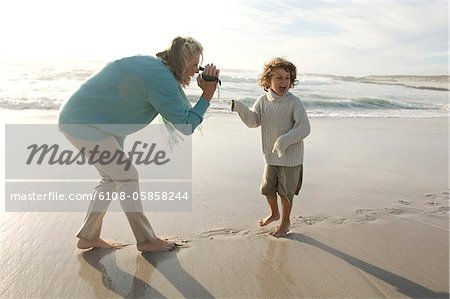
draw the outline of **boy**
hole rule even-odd
[[[271,214],[259,220],[259,226],[265,226],[280,218],[277,200],[277,193],[281,198],[282,211],[281,218],[281,224],[276,231],[269,234],[278,237],[284,237],[290,230],[290,216],[294,194],[298,195],[301,187],[303,174],[303,157],[304,153],[303,140],[310,134],[310,126],[306,111],[300,99],[288,91],[298,83],[296,79],[296,66],[283,58],[276,58],[265,64],[263,72],[259,78],[259,84],[267,92],[258,98],[251,109],[241,102],[232,100],[232,111],[237,111],[241,119],[248,127],[253,128],[261,126],[262,145],[265,165],[261,188],[261,192],[266,198],[271,210]]]

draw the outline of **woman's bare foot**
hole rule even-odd
[[[280,218],[279,214],[270,214],[270,215],[266,217],[259,220],[259,222],[258,222],[261,227],[264,226],[268,225],[270,223],[279,219]]]
[[[171,251],[175,247],[175,243],[170,241],[166,241],[159,238],[157,238],[157,240],[153,243],[148,243],[138,246],[137,249],[142,252],[150,252],[167,251]]]
[[[272,232],[269,234],[275,237],[283,237],[287,235],[289,231],[290,227],[290,222],[282,222],[277,231],[273,232]]]
[[[118,244],[111,243],[100,238],[96,240],[91,240],[84,238],[79,238],[77,245],[78,248],[81,249],[98,248],[111,249],[123,247]]]

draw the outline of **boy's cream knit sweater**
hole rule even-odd
[[[306,111],[300,99],[289,92],[281,98],[270,89],[267,93],[259,97],[251,108],[239,101],[234,101],[233,111],[237,111],[241,119],[248,127],[253,128],[261,126],[262,146],[265,161],[268,165],[287,166],[297,166],[303,164],[304,148],[303,139],[309,135],[310,131],[310,125]]]

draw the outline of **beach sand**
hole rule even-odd
[[[268,214],[268,207],[259,189],[263,166],[259,129],[246,128],[235,115],[207,117],[203,123],[203,134],[196,132],[193,139],[193,212],[175,213],[147,213],[156,233],[162,237],[175,239],[184,246],[172,252],[141,255],[133,244],[119,250],[97,250],[83,251],[76,249],[75,235],[85,213],[2,213],[0,225],[0,298],[102,298],[106,297],[225,298],[276,298],[309,297],[360,298],[396,297],[449,297],[449,247],[448,120],[444,118],[428,119],[311,119],[312,132],[305,142],[304,183],[301,193],[294,200],[291,232],[287,237],[278,239],[267,234],[276,228],[276,222],[262,229],[257,226],[258,219]],[[134,238],[123,213],[107,213],[101,234],[105,238],[134,243]],[[1,116],[5,123],[52,123],[56,119],[53,111],[9,111]],[[4,185],[1,194],[4,201]]]

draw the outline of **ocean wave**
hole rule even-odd
[[[0,98],[0,109],[21,110],[31,109],[48,110],[58,110],[61,104],[61,101],[56,99],[51,99],[43,97],[44,98],[27,99],[29,98],[18,98],[14,99],[8,98]]]
[[[311,78],[321,78],[330,80],[335,83],[339,81],[357,83],[387,85],[394,85],[417,89],[440,91],[449,91],[450,81],[450,77],[446,75],[430,76],[402,75],[380,76],[376,76],[374,75],[361,77],[347,76],[342,76],[322,74],[314,74],[308,73],[303,75],[308,79]]]
[[[64,80],[70,80],[83,81],[88,77],[93,74],[93,71],[89,70],[79,69],[75,69],[68,71],[59,71],[51,69],[44,69],[34,76],[32,76],[33,79],[45,81]]]
[[[368,111],[381,110],[435,110],[448,111],[448,107],[415,103],[405,103],[383,99],[373,98],[359,98],[355,99],[330,101],[324,100],[311,100],[305,99],[302,101],[307,111],[318,114],[322,113],[329,114],[336,111],[351,113],[364,110]],[[14,98],[0,98],[0,109],[24,110],[29,109],[58,110],[62,102],[61,100],[43,97],[40,98]],[[213,101],[210,107],[211,113],[223,113],[227,111],[231,113],[230,108],[230,101]],[[251,97],[238,99],[249,107],[253,105],[256,99]],[[194,106],[199,97],[192,96],[187,96]]]
[[[330,85],[339,83],[337,81],[332,79],[333,78],[322,77],[318,77],[302,76],[298,78],[299,84],[300,85]],[[222,82],[225,83],[238,83],[257,84],[258,80],[257,77],[252,78],[250,77],[233,76],[221,75],[220,77]]]
[[[8,80],[14,82],[25,82],[48,81],[64,81],[68,80],[73,81],[83,81],[95,72],[92,70],[82,69],[60,70],[53,69],[47,68],[49,69],[42,69],[36,70],[32,69],[28,70],[23,70],[19,72],[10,72]]]
[[[323,94],[315,93],[305,93],[304,95],[296,94],[298,96],[302,98],[302,99],[307,98],[318,100],[331,100],[335,101],[339,100],[343,100],[347,99],[345,97],[341,97],[334,95]]]
[[[377,110],[387,109],[392,110],[400,109],[415,110],[428,110],[441,109],[440,107],[430,106],[422,104],[410,103],[406,103],[376,98],[369,98],[365,97],[363,98],[352,99],[346,100],[334,101],[312,100],[304,100],[303,102],[306,109],[338,109],[343,110],[354,109]]]
[[[321,109],[330,110],[334,109],[345,110],[363,109],[368,110],[381,110],[385,109],[394,110],[398,109],[407,110],[444,110],[447,108],[442,106],[429,105],[421,103],[408,103],[378,98],[366,97],[351,99],[338,98],[324,95],[312,95],[312,99],[306,99],[303,97],[302,101],[306,109]],[[245,98],[241,98],[238,100],[251,107],[257,98],[247,97]]]
[[[229,82],[232,83],[256,83],[258,79],[254,78],[244,77],[238,76],[234,76],[220,75],[220,78],[223,83]]]
[[[299,78],[298,77],[299,83],[299,85],[331,85],[339,83],[335,80],[331,78],[326,77],[322,77],[316,76],[318,77],[310,76],[303,76]]]

